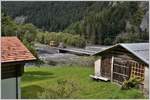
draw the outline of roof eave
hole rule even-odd
[[[20,62],[20,64],[25,63],[36,61],[38,59],[34,58],[36,59],[26,60],[14,61],[2,62],[0,63],[3,64],[8,64],[15,63],[19,64]]]
[[[135,56],[148,65],[149,65],[149,61],[145,60],[141,57],[139,56],[134,52],[128,48],[125,48],[127,47],[122,44],[119,45],[121,46],[133,54],[135,55],[133,56]]]
[[[133,52],[133,51],[128,48],[125,48],[127,47],[122,44],[123,43],[118,43],[118,44],[112,46],[99,52],[100,53],[96,53],[93,55],[100,55],[106,51],[107,51],[115,47],[120,46],[127,50],[135,56],[141,60],[141,61],[149,66],[149,61],[147,61],[143,59],[139,56]]]

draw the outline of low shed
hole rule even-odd
[[[130,77],[134,77],[136,76],[142,79],[143,79],[142,86],[143,90],[144,89],[147,93],[149,89],[149,43],[119,43],[121,44],[117,44],[96,54],[94,55],[98,55],[101,57],[95,63],[95,76],[100,76],[106,78],[108,78],[111,82],[115,82],[119,84],[122,84],[126,79],[127,81]]]
[[[1,98],[4,99],[12,99],[21,98],[20,83],[20,77],[24,71],[24,64],[29,61],[35,60],[36,59],[30,52],[21,42],[17,37],[1,37]]]

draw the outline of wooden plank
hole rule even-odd
[[[111,75],[111,57],[102,57],[101,62],[101,66],[102,64],[101,69],[101,75],[104,77],[109,77],[110,79]]]
[[[100,56],[100,76],[101,74],[101,68],[102,64],[101,66],[101,60],[102,58]]]
[[[101,69],[100,64],[101,66],[100,61],[100,59],[96,60],[94,63],[94,65],[95,69],[94,67],[95,73],[96,76],[100,76],[101,74],[100,67]]]
[[[117,72],[113,72],[113,73],[123,76],[128,77],[128,75],[122,74]]]
[[[12,64],[14,65],[1,66],[1,71],[2,75],[1,73],[1,78],[4,79],[14,77],[21,76],[24,71],[24,68],[22,64],[15,64],[17,65]]]
[[[115,66],[123,67],[126,68],[130,68],[123,65],[121,65],[114,63]]]
[[[91,78],[96,79],[107,81],[109,80],[109,79],[105,77],[99,76],[90,75]]]
[[[111,65],[111,83],[113,80],[113,66],[114,60],[114,56],[112,56]]]

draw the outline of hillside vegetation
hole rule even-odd
[[[19,24],[12,20],[12,18],[2,13],[2,28],[1,33],[2,31],[2,36],[17,36],[26,46],[32,53],[37,59],[38,57],[38,56],[34,46],[35,43],[40,42],[38,43],[49,44],[51,40],[52,41],[56,41],[58,43],[62,42],[66,44],[67,45],[71,46],[80,47],[82,48],[86,46],[86,42],[84,38],[79,36],[77,33],[77,35],[73,35],[68,33],[56,32],[45,32],[41,30],[32,24],[30,23],[23,24]]]
[[[139,1],[133,2],[135,1],[111,2],[113,1],[105,2],[107,1],[99,2],[101,1],[81,2],[82,1],[75,2],[73,1],[69,2],[65,1],[61,2],[52,1],[38,2],[13,2],[3,1],[2,4],[2,12],[6,15],[12,17],[12,19],[14,19],[16,23],[21,23],[21,25],[25,23],[31,23],[41,30],[44,35],[45,31],[52,32],[58,32],[62,34],[64,33],[73,34],[70,36],[73,37],[72,35],[79,35],[74,37],[80,37],[83,38],[78,40],[82,42],[85,38],[87,44],[94,44],[109,45],[114,44],[120,42],[146,42],[149,40],[148,35],[148,28],[143,28],[142,29],[141,24],[145,18],[148,22],[147,18],[144,17],[148,11],[148,2],[146,1],[141,2]],[[2,31],[3,33],[1,34],[10,35],[5,32],[7,30],[8,30],[12,31],[6,27],[5,27],[5,31]],[[85,41],[79,46],[77,47],[81,47],[85,45]],[[69,42],[73,41],[68,42],[64,43],[70,44],[74,46],[74,44]],[[76,40],[75,44],[79,44]],[[145,26],[145,22],[144,25],[142,26]],[[3,30],[4,26],[2,29]]]

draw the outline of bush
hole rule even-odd
[[[25,39],[22,40],[22,41],[25,45],[35,57],[37,57],[37,53],[35,49],[34,48],[31,43],[30,43]]]
[[[124,81],[122,87],[120,88],[124,90],[127,89],[134,88],[134,87],[138,88],[138,86],[143,79],[137,78],[139,77],[132,77],[128,80],[126,80]]]
[[[45,89],[45,91],[41,93],[36,94],[38,95],[38,98],[43,99],[58,99],[62,98],[60,99],[65,98],[73,98],[73,94],[78,90],[78,86],[77,85],[74,81],[68,80],[58,80],[57,83],[57,87],[49,88],[50,89]]]
[[[80,35],[71,35],[73,34],[59,32],[59,33],[52,32],[48,33],[50,32],[45,32],[41,33],[38,33],[37,35],[37,39],[35,40],[41,43],[48,44],[51,42],[49,41],[55,41],[58,45],[61,41],[62,42],[68,45],[78,47],[85,47],[86,43],[84,38],[80,37]]]
[[[108,37],[104,39],[104,44],[107,45],[111,45],[112,43],[112,39]]]
[[[146,41],[145,36],[144,38],[145,33],[142,38],[141,34],[142,35],[142,33],[140,34],[141,33],[122,33],[120,34],[119,34],[116,38],[114,42],[114,44],[119,43],[125,43],[123,42],[130,43],[139,42]],[[147,39],[147,41],[148,41],[148,40]]]
[[[36,38],[36,35],[39,31],[37,27],[32,24],[19,24],[18,26],[18,30],[17,31],[19,35],[19,37],[25,39],[30,43],[30,42],[34,42]]]

